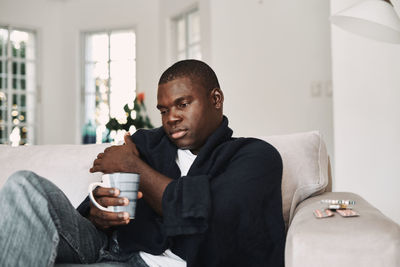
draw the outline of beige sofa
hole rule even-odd
[[[343,266],[379,266],[400,267],[400,226],[385,216],[379,211],[359,196],[353,193],[331,192],[331,176],[329,160],[325,145],[318,132],[308,132],[288,135],[260,137],[276,147],[281,154],[283,161],[283,179],[282,183],[283,211],[285,222],[288,230],[285,254],[286,267]],[[90,174],[88,170],[97,154],[104,150],[107,144],[99,145],[54,145],[15,147],[0,145],[0,187],[4,184],[7,178],[14,172],[21,169],[31,170],[52,181],[64,191],[75,207],[86,197],[88,183],[101,180],[101,174]],[[320,199],[349,199],[357,201],[354,209],[360,213],[361,217],[343,218],[337,214],[330,218],[320,219],[315,218],[312,211],[325,205],[320,203]]]

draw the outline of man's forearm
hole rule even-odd
[[[138,160],[135,165],[136,168],[128,171],[132,172],[136,172],[140,174],[140,191],[142,191],[144,200],[162,217],[162,200],[163,194],[167,186],[172,180],[172,179],[158,172],[152,168],[142,160]]]

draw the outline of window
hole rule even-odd
[[[200,32],[200,21],[199,10],[195,9],[181,15],[173,20],[175,36],[174,54],[176,55],[176,60],[181,60],[190,58],[195,59],[201,59]]]
[[[136,38],[135,34],[133,30],[116,30],[114,31],[87,33],[83,34],[85,42],[84,47],[85,52],[84,63],[84,125],[84,131],[91,131],[96,140],[85,140],[85,132],[84,135],[84,143],[99,143],[109,141],[108,131],[105,126],[111,116],[121,121],[126,120],[126,114],[123,108],[125,104],[132,106],[135,98],[136,82],[136,56],[135,52]],[[115,135],[110,137],[115,140]]]
[[[36,62],[35,49],[35,33],[30,31],[0,26],[0,143],[14,145],[33,144],[35,139],[35,113],[36,91],[35,66]]]

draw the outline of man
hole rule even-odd
[[[224,97],[215,74],[209,66],[198,60],[184,60],[176,63],[165,71],[159,81],[157,100],[162,119],[162,128],[151,130],[139,130],[132,136],[125,136],[125,145],[113,146],[98,155],[90,171],[107,173],[120,172],[140,173],[140,189],[144,197],[138,200],[135,219],[130,221],[128,214],[105,212],[98,209],[87,199],[78,207],[79,215],[65,199],[61,199],[59,190],[45,180],[30,173],[18,173],[10,179],[0,196],[1,205],[10,208],[16,205],[7,193],[36,192],[22,202],[30,207],[21,213],[17,219],[19,227],[14,227],[11,220],[0,221],[0,226],[18,232],[29,226],[22,220],[27,216],[38,216],[44,226],[37,229],[43,239],[36,236],[32,239],[47,245],[45,251],[37,250],[34,256],[43,252],[43,262],[51,265],[55,258],[59,262],[81,262],[85,263],[115,261],[137,266],[283,266],[283,256],[285,233],[282,215],[281,186],[282,164],[279,153],[270,145],[260,140],[248,138],[232,138],[232,131],[228,126],[228,119],[222,115]],[[97,188],[93,194],[102,206],[127,205],[127,199],[119,198],[119,189]],[[0,242],[2,250],[7,244],[13,249],[6,249],[6,253],[14,253],[21,247],[12,243],[8,238],[6,243]],[[40,209],[30,202],[45,204],[49,209]],[[26,254],[19,252],[29,263],[35,263]],[[0,253],[1,258],[8,255]]]

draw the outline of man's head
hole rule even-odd
[[[221,124],[223,113],[223,102],[224,98],[214,71],[206,63],[196,60],[184,60],[176,63],[167,69],[161,76],[158,87],[157,106],[161,113],[163,127],[170,140],[182,149],[190,149],[193,153],[197,154],[208,138],[216,129]]]

